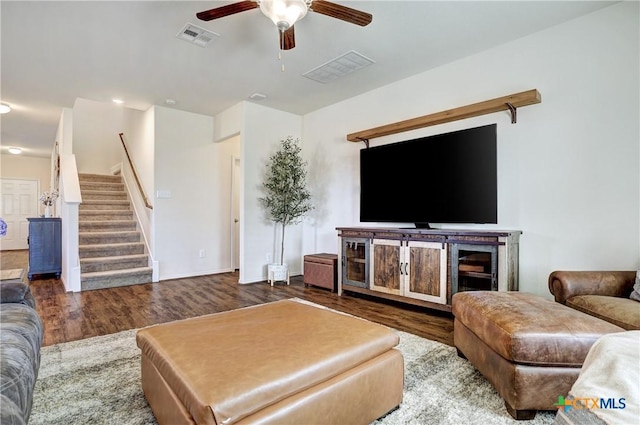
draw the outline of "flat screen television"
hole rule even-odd
[[[428,228],[430,223],[497,223],[497,124],[483,126],[390,144],[362,149],[360,153],[360,222],[373,222],[414,223],[416,227]]]

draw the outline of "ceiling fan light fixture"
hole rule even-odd
[[[271,19],[280,31],[283,32],[287,30],[306,15],[309,7],[308,2],[304,0],[260,0],[259,5],[261,10],[264,15]]]

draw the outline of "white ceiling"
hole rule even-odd
[[[167,98],[177,101],[173,108],[212,116],[257,92],[268,95],[260,104],[298,114],[304,114],[356,95],[577,17],[614,3],[610,1],[341,1],[335,2],[373,14],[373,22],[365,28],[312,12],[296,25],[296,49],[284,52],[282,61],[278,61],[278,33],[273,23],[256,9],[209,22],[197,21],[196,12],[227,4],[233,1],[2,1],[0,5],[1,27],[1,73],[0,100],[11,105],[14,111],[0,117],[2,154],[11,146],[23,147],[26,155],[49,156],[62,107],[71,107],[77,97],[107,102],[120,97],[128,107],[145,110],[152,105],[164,105]],[[323,84],[304,78],[301,74],[353,49],[374,60],[374,64],[334,82]],[[187,22],[220,34],[208,47],[203,48],[175,38]]]

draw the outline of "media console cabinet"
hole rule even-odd
[[[348,292],[364,294],[449,312],[451,311],[451,297],[455,292],[477,290],[518,291],[518,264],[520,231],[423,229],[339,227],[338,268],[338,295]]]

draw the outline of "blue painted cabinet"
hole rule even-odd
[[[61,274],[61,218],[28,218],[29,226],[29,235],[28,239],[29,249],[29,256],[28,279],[31,281],[34,275],[47,274],[56,274],[56,278],[59,278]]]

